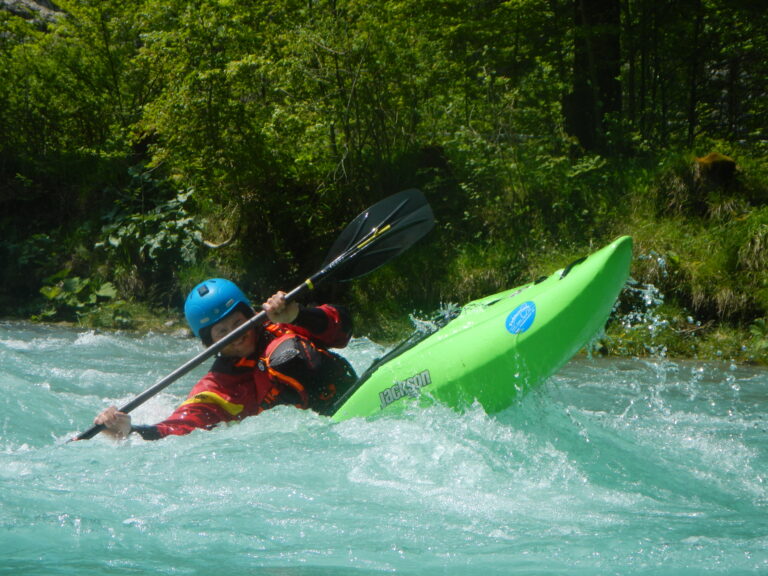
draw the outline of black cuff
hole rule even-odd
[[[131,433],[138,433],[145,440],[157,440],[163,437],[158,430],[157,426],[153,425],[131,425]]]
[[[301,307],[296,318],[291,324],[302,327],[316,334],[322,334],[328,327],[328,318],[324,312],[324,311],[318,308],[310,307],[309,308]]]

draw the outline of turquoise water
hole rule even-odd
[[[17,575],[164,574],[260,574],[285,576],[385,574],[571,574],[768,574],[768,372],[763,369],[697,362],[578,359],[506,412],[490,417],[477,407],[461,415],[438,406],[397,416],[334,423],[311,413],[281,407],[232,427],[157,442],[94,440],[67,444],[66,439],[89,426],[94,414],[109,403],[123,403],[198,352],[197,343],[179,336],[109,334],[0,322],[0,573]],[[136,422],[151,423],[168,414],[194,382],[198,370],[134,412]],[[360,369],[382,351],[373,342],[356,339],[347,355]]]

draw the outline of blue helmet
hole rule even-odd
[[[215,324],[226,316],[242,303],[251,308],[251,303],[237,285],[227,279],[214,278],[205,281],[197,285],[189,294],[185,303],[185,316],[190,327],[196,337],[201,337],[200,331]]]

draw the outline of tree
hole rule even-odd
[[[576,137],[585,149],[606,151],[605,131],[607,115],[620,113],[622,103],[620,77],[621,56],[620,47],[620,9],[618,0],[574,0],[574,43],[573,88],[566,101],[565,111],[569,130]]]

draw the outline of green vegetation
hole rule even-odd
[[[753,4],[702,0],[647,2],[641,0],[375,1],[361,3],[338,0],[233,2],[226,0],[59,0],[56,12],[37,10],[33,1],[0,10],[0,238],[0,315],[110,327],[143,328],[148,316],[177,317],[186,292],[201,278],[218,274],[236,279],[258,299],[313,272],[340,229],[361,210],[386,194],[414,186],[423,189],[435,210],[439,229],[405,256],[361,283],[324,287],[318,296],[350,304],[364,333],[388,340],[406,330],[409,313],[428,313],[443,303],[458,303],[545,274],[622,233],[636,238],[635,288],[627,289],[605,342],[611,351],[641,354],[664,348],[668,354],[762,361],[768,348],[768,165],[765,127],[768,123],[768,15]],[[640,309],[654,317],[652,328],[632,320]],[[643,299],[650,285],[662,295],[651,304]]]

